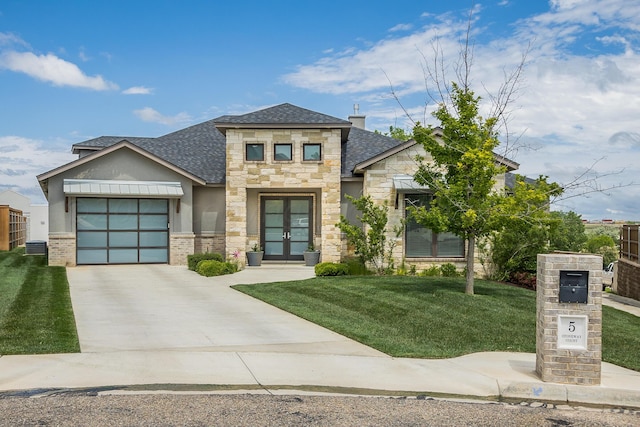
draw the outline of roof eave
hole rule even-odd
[[[74,144],[72,147],[72,154],[79,154],[80,150],[96,151],[100,151],[106,147],[98,146],[86,146],[79,144]]]
[[[365,161],[355,165],[353,171],[354,174],[364,173],[364,170],[374,164],[408,148],[416,144],[416,140],[411,139],[379,154]]]
[[[120,149],[124,148],[128,148],[137,153],[152,160],[201,185],[205,185],[206,181],[163,159],[125,140],[102,149],[49,171],[39,175],[36,177],[44,191],[43,182],[59,174],[103,156]]]

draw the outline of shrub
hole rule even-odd
[[[535,274],[528,272],[515,272],[510,274],[510,282],[521,287],[527,288],[529,289],[536,290],[536,286],[537,278]]]
[[[349,271],[349,268],[346,264],[340,263],[323,262],[315,265],[315,272],[316,276],[339,276],[348,275]]]
[[[427,269],[423,270],[420,274],[420,276],[425,276],[429,277],[440,276],[441,272],[441,271],[439,267],[434,265]]]
[[[235,264],[228,262],[224,262],[211,259],[212,260],[203,260],[198,263],[195,270],[197,273],[203,276],[208,277],[216,276],[235,273],[238,270]]]
[[[454,265],[450,263],[446,263],[440,266],[440,271],[443,277],[458,277],[459,273]]]
[[[589,238],[585,246],[588,253],[601,255],[603,258],[603,267],[616,260],[618,252],[615,241],[611,236],[605,235],[596,235]]]
[[[342,264],[347,265],[348,271],[347,275],[368,275],[372,274],[361,261],[358,257],[349,257],[344,260]]]
[[[224,259],[222,255],[217,253],[199,253],[197,254],[187,255],[188,267],[189,270],[196,271],[197,266],[200,261],[207,260],[214,260],[222,262]]]

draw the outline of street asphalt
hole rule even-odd
[[[453,396],[494,400],[518,400],[640,408],[640,373],[603,362],[601,386],[581,386],[542,382],[535,372],[535,354],[498,352],[477,353],[451,359],[426,359],[394,358],[233,290],[230,285],[304,279],[314,277],[313,268],[296,265],[262,265],[232,275],[204,278],[182,267],[162,265],[112,266],[88,266],[67,268],[72,300],[82,353],[39,355],[0,355],[0,395],[42,395],[56,390],[85,389],[112,393],[117,390],[192,391],[213,390],[256,393],[321,392],[360,394]],[[616,296],[603,294],[603,303],[640,315],[640,308]]]

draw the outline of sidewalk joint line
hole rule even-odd
[[[268,393],[270,394],[268,395],[273,395],[273,393],[267,388],[262,384],[260,382],[256,377],[250,368],[239,353],[235,351],[235,353],[249,372],[255,381],[258,386],[259,386]]]

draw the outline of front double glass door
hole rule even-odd
[[[261,204],[261,241],[264,248],[264,260],[303,260],[303,253],[308,247],[312,241],[312,197],[263,197]]]

